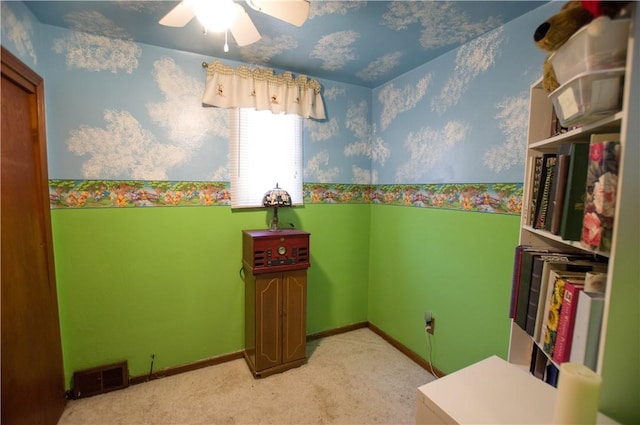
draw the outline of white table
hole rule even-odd
[[[553,422],[556,394],[556,389],[522,369],[503,360],[495,355],[468,367],[419,387],[418,392],[416,424],[549,424]],[[616,424],[609,417],[599,414],[597,424]]]

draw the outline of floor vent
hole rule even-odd
[[[73,379],[73,386],[72,395],[74,399],[82,398],[104,393],[128,387],[129,383],[128,363],[126,361],[74,372]]]

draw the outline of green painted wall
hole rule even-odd
[[[367,299],[369,248],[368,243],[370,228],[370,205],[366,204],[315,205],[311,204],[301,208],[279,210],[280,222],[287,222],[288,213],[293,215],[295,226],[311,233],[311,267],[308,271],[307,331],[311,334],[365,321],[367,320]]]
[[[151,354],[155,354],[154,371],[241,350],[243,346],[243,282],[239,275],[241,264],[241,229],[266,228],[270,213],[262,210],[232,212],[228,207],[151,208],[52,210],[52,219],[66,379],[68,387],[74,371],[125,359],[129,361],[130,375],[143,375],[149,372]],[[293,223],[296,227],[311,232],[311,266],[309,270],[308,309],[308,333],[314,333],[367,320],[367,278],[369,218],[370,206],[365,204],[335,206],[313,205],[280,211],[281,224]]]
[[[132,376],[148,373],[153,353],[155,371],[241,350],[243,346],[243,283],[239,275],[241,264],[241,229],[266,228],[271,213],[263,210],[233,211],[227,207],[147,208],[52,210],[58,288],[67,386],[76,370],[127,359]],[[437,322],[432,362],[447,374],[494,353],[506,357],[509,332],[508,309],[513,248],[517,243],[518,216],[472,213],[408,207],[362,204],[311,204],[300,208],[280,209],[281,226],[293,225],[311,233],[311,267],[309,271],[307,332],[312,334],[368,320],[426,359],[426,342],[422,318],[424,310],[433,310]]]
[[[510,215],[474,213],[379,205],[373,205],[371,212],[369,303],[368,320],[419,355],[427,358],[427,342],[423,319],[425,310],[431,310],[436,319],[432,359],[434,366],[447,374],[494,354],[507,358],[509,327],[508,313],[510,298],[513,251],[518,241],[519,216]]]

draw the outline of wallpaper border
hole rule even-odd
[[[427,184],[402,184],[382,185],[303,183],[304,204],[352,204],[365,203],[504,214],[520,215],[522,205],[523,183],[465,183]],[[49,180],[50,209],[122,208],[147,207],[231,206],[229,182],[175,181],[111,180]]]

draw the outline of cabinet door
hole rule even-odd
[[[283,318],[282,323],[283,331],[283,363],[289,362],[306,358],[306,270],[297,270],[283,273]]]
[[[282,274],[279,273],[275,274],[268,274],[257,276],[255,289],[256,303],[255,307],[256,317],[256,325],[255,366],[257,371],[280,365],[282,362],[282,333],[281,328],[282,304]]]

